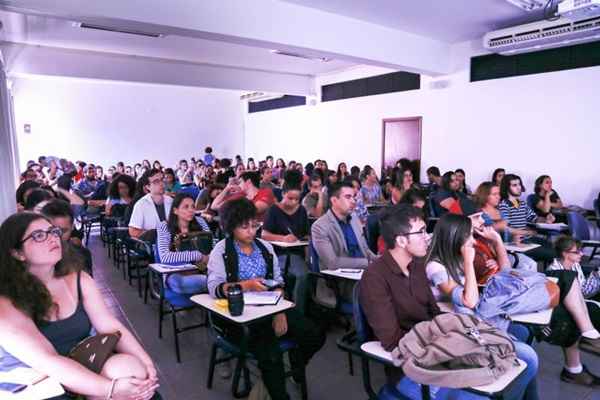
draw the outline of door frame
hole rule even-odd
[[[422,118],[424,117],[418,116],[414,117],[390,118],[386,118],[382,120],[382,135],[381,158],[381,171],[383,172],[385,169],[385,127],[386,123],[390,122],[411,121],[418,121],[418,128],[420,136],[420,140],[418,144],[418,159],[421,160],[422,152]]]

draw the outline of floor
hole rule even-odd
[[[154,360],[158,368],[161,386],[159,390],[164,399],[173,400],[187,400],[198,399],[209,400],[232,399],[230,391],[230,380],[223,380],[216,375],[211,391],[206,388],[208,361],[211,338],[205,328],[196,329],[179,335],[182,352],[182,363],[176,363],[170,320],[165,320],[163,328],[163,339],[158,339],[158,329],[157,302],[150,302],[146,306],[138,296],[136,288],[130,286],[123,279],[121,271],[117,270],[107,255],[98,236],[92,236],[89,245],[94,257],[94,278],[101,287],[107,303],[118,318],[130,327]],[[308,380],[309,400],[316,400],[336,398],[345,400],[366,399],[359,368],[359,362],[355,361],[355,376],[349,375],[347,356],[336,347],[336,341],[343,333],[341,328],[329,332],[327,342],[323,349],[314,357],[307,370]],[[538,383],[541,399],[600,400],[600,388],[594,390],[561,382],[559,376],[562,366],[562,354],[558,348],[541,343],[536,345],[540,360],[540,370],[538,376]],[[600,359],[584,353],[583,360],[590,370],[600,373]],[[374,386],[378,387],[384,382],[383,369],[373,365],[371,369]],[[190,312],[180,318],[183,324],[201,317],[195,312]],[[289,384],[292,399],[299,399],[299,394],[293,390],[293,385]]]

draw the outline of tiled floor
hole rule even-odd
[[[99,239],[96,235],[90,241],[89,246],[94,256],[94,278],[101,286],[107,302],[116,315],[130,327],[153,358],[159,371],[161,387],[160,391],[164,398],[170,400],[187,400],[198,399],[209,400],[232,399],[229,380],[223,380],[216,376],[212,390],[206,389],[206,381],[210,343],[210,338],[205,328],[190,331],[180,335],[182,354],[182,363],[176,363],[170,320],[165,320],[163,328],[163,339],[158,338],[158,322],[156,301],[145,306],[137,294],[137,289],[131,287],[123,280],[121,272],[115,269]],[[342,332],[339,330],[328,333],[327,345],[314,357],[308,369],[309,400],[339,399],[350,400],[367,398],[362,386],[359,362],[355,361],[355,376],[348,375],[347,356],[336,348],[335,342]],[[538,376],[538,383],[541,399],[546,400],[560,399],[579,400],[600,400],[600,388],[594,390],[564,383],[558,379],[562,366],[562,355],[560,349],[542,343],[536,345],[540,360],[540,370]],[[585,364],[593,371],[600,373],[600,359],[584,353],[583,358]],[[371,369],[375,387],[383,383],[383,370],[374,366]],[[198,318],[195,312],[182,317],[182,323]],[[294,399],[300,397],[291,390],[290,393]]]

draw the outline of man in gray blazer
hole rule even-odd
[[[311,226],[311,240],[318,257],[320,270],[344,268],[366,268],[369,263],[377,257],[371,251],[366,242],[361,224],[357,218],[351,215],[356,205],[355,190],[350,183],[339,183],[332,186],[329,191],[330,203],[330,209]],[[336,303],[333,294],[320,279],[317,289],[317,299],[325,305],[331,306]],[[351,300],[352,282],[340,282],[342,297],[346,300]]]

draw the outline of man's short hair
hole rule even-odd
[[[439,168],[435,166],[432,166],[427,169],[426,173],[432,175],[436,177],[440,177],[441,175]]]
[[[208,146],[205,149],[205,153],[209,153],[208,154],[212,153],[213,150],[212,147]]]
[[[392,207],[389,207],[381,211],[380,216],[380,231],[387,248],[392,249],[395,247],[396,239],[398,236],[405,235],[410,232],[412,221],[417,220],[424,220],[423,210],[408,204],[399,204]]]
[[[329,187],[328,192],[330,198],[333,197],[339,198],[340,193],[343,188],[347,188],[354,189],[353,185],[351,183],[344,181],[345,182],[341,182],[333,184]]]
[[[48,201],[41,210],[41,213],[52,219],[53,218],[66,217],[70,218],[72,223],[74,219],[74,215],[69,203],[63,200],[59,199],[53,199]]]
[[[259,188],[260,184],[260,175],[258,172],[254,171],[247,171],[243,173],[242,173],[240,177],[241,179],[245,181],[250,180],[253,185],[257,188]]]

